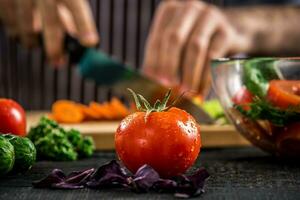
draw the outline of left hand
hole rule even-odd
[[[197,0],[177,1],[163,1],[157,9],[148,39],[145,51],[145,56],[143,68],[144,73],[170,87],[179,86],[182,91],[193,91],[201,94],[205,96],[209,90],[210,86],[210,59],[222,57],[232,53],[242,52],[247,49],[250,40],[242,35],[238,31],[230,22],[223,11],[216,7]]]

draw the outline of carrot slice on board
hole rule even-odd
[[[102,115],[98,112],[88,106],[81,104],[79,104],[80,108],[81,108],[83,113],[85,117],[85,119],[90,120],[96,120],[101,119]]]
[[[63,123],[79,123],[83,121],[84,117],[82,110],[75,102],[67,100],[57,100],[52,106],[52,113],[56,121]]]
[[[115,113],[116,117],[120,119],[126,117],[130,113],[126,106],[118,99],[114,97],[110,102],[111,103],[109,103],[112,109]]]
[[[104,119],[114,119],[115,116],[114,116],[113,112],[109,107],[107,103],[100,104],[96,102],[91,102],[89,106],[89,107],[97,112],[102,115]]]

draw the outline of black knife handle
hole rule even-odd
[[[64,51],[68,53],[69,57],[69,63],[73,64],[77,64],[80,60],[84,53],[87,49],[88,48],[84,46],[80,44],[80,43],[77,39],[73,37],[68,34],[65,34],[64,41]],[[40,45],[44,48],[44,42],[42,34],[39,34],[38,37]],[[96,47],[91,47],[94,48]],[[53,42],[55,42],[54,40]]]

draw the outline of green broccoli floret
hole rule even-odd
[[[38,158],[47,158],[53,160],[67,161],[68,160],[76,160],[78,156],[82,157],[86,157],[91,156],[94,150],[93,140],[90,138],[82,137],[79,131],[72,129],[69,131],[64,130],[63,128],[59,126],[56,122],[45,117],[41,117],[39,124],[35,127],[31,129],[28,136],[36,146]]]
[[[88,136],[83,137],[80,133],[80,132],[74,129],[71,129],[71,130],[67,132],[67,135],[69,140],[72,144],[78,153],[79,155],[79,157],[89,157],[93,154],[95,147],[94,148],[94,143],[92,138]]]

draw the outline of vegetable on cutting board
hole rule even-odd
[[[83,136],[78,131],[73,129],[69,130],[66,130],[61,127],[54,121],[43,116],[40,120],[38,125],[30,129],[28,136],[32,141],[36,147],[37,151],[37,157],[40,159],[45,159],[65,161],[75,160],[79,157],[90,157],[93,153],[94,149],[94,145],[93,141],[91,137]]]
[[[84,121],[93,120],[116,120],[121,119],[129,115],[131,111],[117,98],[113,97],[111,101],[102,103],[92,102],[87,106],[87,105],[80,104],[69,100],[59,100],[55,102],[52,106],[52,112],[49,118],[50,118],[60,123],[80,123]]]
[[[8,99],[0,98],[0,133],[9,133],[17,135],[24,136],[26,135],[26,118],[24,109],[16,102],[10,99]]]
[[[217,99],[213,99],[205,101],[199,106],[213,119],[214,119],[214,123],[220,125],[228,124],[229,123],[225,115],[224,109],[222,107],[220,103]]]
[[[162,101],[158,100],[152,107],[147,100],[139,94],[136,94],[130,89],[136,103],[136,106],[139,111],[132,114],[122,120],[115,134],[115,146],[118,156],[123,163],[131,172],[135,173],[139,168],[145,164],[149,165],[158,172],[161,177],[171,177],[185,172],[194,162],[199,154],[201,145],[200,128],[193,117],[185,111],[167,104],[171,91],[167,93]]]

